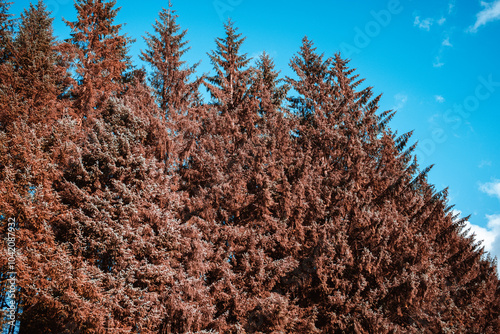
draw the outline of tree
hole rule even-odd
[[[170,167],[177,165],[186,158],[193,139],[192,133],[197,127],[196,115],[201,107],[198,89],[204,78],[198,78],[192,82],[189,81],[198,64],[188,67],[186,62],[182,60],[183,55],[190,49],[185,47],[189,43],[185,39],[187,30],[180,31],[180,27],[176,22],[178,17],[172,9],[172,5],[169,1],[169,8],[161,10],[159,17],[154,26],[155,34],[148,34],[145,40],[148,46],[147,50],[142,52],[141,59],[149,63],[153,70],[150,82],[157,101],[163,113],[160,117],[168,121],[167,125],[171,132],[171,136],[163,138],[167,141],[161,152],[162,156],[158,156],[158,160],[167,160]]]
[[[1,0],[0,3],[0,65],[6,62],[10,56],[12,44],[13,32],[13,20],[9,17],[13,16],[8,12],[12,2],[7,2],[7,0]]]
[[[290,64],[295,73],[284,85],[269,56],[265,54],[249,69],[247,57],[238,53],[243,39],[229,21],[225,38],[217,39],[217,49],[210,54],[217,74],[206,83],[214,102],[207,105],[198,100],[187,78],[193,73],[181,60],[185,45],[171,9],[162,11],[156,26],[158,35],[149,35],[150,49],[142,55],[154,62],[158,87],[152,90],[145,84],[145,70],[132,71],[126,78],[92,78],[89,68],[102,70],[108,56],[101,48],[100,59],[82,38],[75,57],[82,84],[74,87],[76,119],[70,112],[54,119],[42,118],[35,123],[28,117],[18,117],[0,128],[0,235],[10,243],[15,232],[17,280],[13,289],[9,280],[12,250],[7,242],[0,243],[0,302],[4,308],[13,303],[21,334],[134,332],[147,333],[291,333],[372,333],[419,332],[498,333],[500,329],[500,283],[495,262],[464,229],[467,218],[459,218],[448,204],[447,189],[439,191],[426,179],[431,167],[419,168],[409,132],[399,136],[387,126],[395,111],[379,111],[379,99],[339,54],[327,58],[306,37]],[[2,66],[2,80],[11,69],[12,82],[23,82],[24,67],[43,72],[49,64],[35,59],[52,49],[41,28],[40,41],[25,26],[44,27],[44,12],[31,5],[12,44],[25,45],[25,51],[12,48],[12,56]],[[81,0],[78,5],[92,16],[79,18],[96,31],[113,23],[95,19],[115,4]],[[21,84],[8,86],[3,80],[3,88],[12,87],[29,105],[33,91]],[[93,35],[84,27],[73,36],[93,36],[101,41],[111,36]],[[28,115],[17,101],[10,106],[15,115]],[[295,90],[289,106],[283,103],[290,85]],[[126,59],[117,46],[108,59]],[[85,96],[87,87],[105,89]],[[32,108],[35,115],[45,110],[37,103]],[[78,45],[65,44],[65,52]],[[54,98],[51,89],[42,94]],[[81,115],[89,116],[81,126]],[[175,86],[183,92],[175,96]]]
[[[119,9],[113,9],[117,1],[87,0],[79,0],[75,2],[75,7],[78,13],[77,21],[73,22],[65,21],[72,31],[71,38],[66,46],[67,51],[74,54],[75,58],[76,72],[78,76],[78,85],[72,90],[76,100],[76,107],[84,116],[93,117],[99,114],[98,110],[110,96],[115,96],[121,92],[123,88],[122,81],[124,73],[130,64],[127,54],[127,45],[131,40],[127,37],[120,34],[121,25],[114,25],[114,20]]]
[[[275,66],[272,58],[264,51],[260,56],[255,65],[252,81],[252,92],[260,101],[262,105],[269,103],[271,103],[274,107],[279,108],[283,107],[283,103],[286,99],[290,86],[287,84],[281,84],[285,81],[279,78],[279,73],[281,72],[275,70]],[[261,106],[261,110],[266,107]]]
[[[145,333],[197,331],[210,323],[213,311],[202,279],[206,266],[203,254],[210,254],[212,246],[197,237],[202,233],[199,227],[183,225],[178,213],[183,211],[180,196],[175,193],[176,181],[164,172],[168,170],[154,157],[160,128],[166,135],[165,121],[158,118],[159,111],[147,88],[139,82],[135,82],[120,99],[110,99],[100,118],[89,120],[86,127],[75,127],[75,120],[68,117],[57,122],[44,140],[52,165],[60,171],[59,177],[49,179],[47,188],[52,190],[54,207],[46,215],[42,241],[32,240],[26,245],[39,245],[44,240],[46,247],[27,252],[27,261],[23,257],[22,306],[20,333],[75,332],[88,333],[104,332],[110,329],[140,331]],[[203,299],[205,306],[198,304]]]
[[[14,41],[15,53],[13,60],[17,78],[17,91],[22,105],[29,105],[30,120],[35,121],[59,116],[55,103],[58,97],[64,93],[69,84],[69,77],[67,73],[67,67],[59,53],[59,48],[53,35],[52,26],[53,19],[49,17],[49,13],[42,0],[39,0],[36,6],[32,5],[21,15],[19,30]],[[36,110],[37,115],[33,114]]]
[[[237,34],[237,29],[232,21],[228,20],[224,25],[226,35],[225,38],[216,38],[217,49],[208,54],[216,72],[215,76],[209,78],[205,84],[215,102],[220,108],[220,112],[230,112],[243,103],[248,96],[248,90],[251,71],[246,67],[250,61],[245,54],[239,54],[240,48],[246,38],[240,38],[242,34]]]
[[[152,77],[150,82],[160,107],[167,117],[172,117],[176,114],[184,114],[187,110],[197,98],[199,85],[202,80],[199,79],[189,84],[189,77],[195,73],[196,64],[191,67],[186,67],[186,63],[180,59],[190,49],[185,47],[188,42],[184,41],[187,30],[180,31],[180,27],[176,22],[178,16],[174,14],[170,1],[168,9],[163,8],[159,15],[159,19],[154,26],[155,36],[148,33],[145,39],[148,46],[146,51],[141,53],[141,59],[149,63],[153,70]]]
[[[314,43],[305,36],[302,41],[302,45],[298,54],[294,56],[290,62],[290,66],[298,76],[298,80],[290,78],[287,79],[292,88],[298,92],[301,97],[291,99],[293,109],[297,110],[302,119],[307,122],[315,113],[319,114],[327,110],[335,110],[335,106],[329,105],[327,100],[333,101],[332,82],[332,78],[329,69],[332,61],[331,57],[323,60],[324,55],[318,55],[315,51]]]

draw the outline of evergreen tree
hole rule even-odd
[[[5,0],[0,0],[0,128],[4,128],[9,124],[9,120],[15,117],[15,113],[10,109],[13,109],[11,101],[12,96],[14,93],[12,87],[14,83],[13,81],[14,71],[12,63],[9,60],[11,59],[14,48],[13,43],[13,29],[14,23],[9,12],[9,9],[12,3]]]
[[[67,67],[59,53],[57,44],[53,35],[52,26],[53,19],[49,17],[49,13],[42,0],[39,0],[36,6],[32,5],[22,14],[19,29],[14,42],[16,53],[14,60],[14,66],[18,79],[18,91],[22,97],[22,103],[30,105],[30,118],[34,121],[44,118],[53,118],[56,111],[55,102],[58,96],[62,95],[68,87],[69,78],[67,72]]]
[[[9,2],[6,0],[0,0],[0,65],[6,62],[10,55],[11,51],[13,34],[13,21],[11,18],[12,15],[9,13],[9,9],[13,2]]]
[[[252,93],[260,100],[261,104],[265,104],[264,100],[268,100],[271,104],[277,108],[281,108],[287,96],[290,86],[287,84],[281,84],[284,80],[279,78],[279,71],[276,71],[273,59],[264,51],[260,56],[256,63],[253,75],[252,84]],[[261,109],[266,108],[261,105]]]
[[[59,45],[55,40],[52,29],[52,19],[43,2],[39,1],[36,6],[32,4],[21,15],[18,31],[10,46],[11,54],[9,61],[3,64],[1,74],[2,78],[0,100],[2,105],[1,120],[4,127],[19,117],[25,118],[30,122],[35,122],[52,120],[60,116],[64,107],[64,103],[58,99],[68,88],[70,80],[67,70],[69,66],[63,59],[59,51]]]
[[[74,53],[75,58],[76,72],[78,76],[78,85],[74,88],[73,93],[76,99],[76,107],[84,116],[92,117],[99,113],[98,108],[111,96],[115,96],[123,90],[123,76],[125,71],[130,65],[129,58],[126,54],[127,50],[127,45],[131,40],[127,37],[120,34],[121,25],[115,25],[114,20],[119,9],[115,9],[116,1],[90,0],[79,0],[74,3],[78,14],[77,21],[73,22],[65,21],[72,31],[71,38],[66,48],[70,53]]]
[[[216,72],[215,76],[209,78],[205,84],[215,102],[219,107],[221,112],[231,112],[242,104],[248,96],[248,90],[250,82],[251,70],[247,66],[250,61],[245,54],[239,54],[240,48],[245,39],[240,37],[242,33],[238,34],[233,22],[229,20],[224,26],[226,35],[225,38],[216,38],[217,49],[208,54]]]
[[[10,296],[8,243],[0,243],[0,302],[3,308],[13,300],[20,333],[95,333],[118,332],[163,333],[397,333],[498,333],[500,328],[500,286],[495,263],[463,228],[468,218],[459,219],[448,204],[447,189],[438,192],[426,179],[431,167],[421,169],[412,154],[416,144],[410,145],[411,132],[399,136],[387,126],[395,111],[378,112],[379,99],[339,54],[325,58],[306,37],[290,64],[296,75],[284,85],[269,56],[264,53],[253,68],[239,51],[243,39],[230,22],[225,25],[226,37],[217,39],[217,49],[210,54],[217,74],[206,82],[214,103],[205,105],[196,98],[197,82],[188,81],[194,70],[183,63],[185,31],[180,31],[170,7],[162,12],[142,57],[153,65],[153,90],[145,84],[145,70],[134,71],[125,79],[122,74],[127,66],[126,40],[113,23],[115,2],[78,1],[79,20],[73,24],[73,44],[64,44],[64,52],[74,51],[80,83],[74,89],[76,119],[69,114],[54,119],[39,117],[34,124],[30,116],[44,114],[43,101],[57,105],[56,93],[63,91],[58,66],[64,67],[50,32],[50,20],[41,1],[23,14],[19,33],[10,45],[11,56],[1,65],[0,190],[0,235],[9,239],[9,221],[15,218],[17,280],[14,294]],[[295,90],[290,106],[283,105],[290,86]],[[33,79],[42,87],[39,94],[26,84]],[[89,116],[82,127],[80,116]]]
[[[141,59],[149,63],[153,69],[152,77],[150,82],[160,107],[168,118],[176,114],[182,114],[186,112],[188,108],[197,98],[200,79],[189,84],[189,77],[194,74],[197,64],[191,67],[187,67],[185,61],[181,60],[182,56],[190,49],[185,47],[188,42],[184,40],[187,30],[180,31],[180,27],[176,21],[178,17],[172,9],[172,5],[169,1],[169,9],[163,8],[159,15],[159,19],[154,26],[155,34],[153,35],[148,33],[145,39],[148,46],[146,51],[141,53]]]
[[[194,73],[198,63],[190,68],[182,59],[183,55],[190,49],[185,46],[189,43],[185,39],[187,30],[182,31],[177,23],[177,16],[173,10],[171,2],[169,2],[169,8],[161,10],[159,17],[154,26],[155,34],[148,34],[145,40],[148,46],[147,50],[142,52],[141,59],[149,63],[153,70],[150,82],[157,101],[163,113],[160,117],[167,119],[171,134],[162,149],[158,151],[161,155],[157,156],[159,160],[168,160],[168,166],[179,165],[179,161],[185,160],[193,140],[192,131],[195,131],[197,121],[195,119],[197,111],[200,107],[199,86],[203,80],[203,76],[190,83],[190,78]]]
[[[290,62],[290,67],[294,70],[299,79],[287,78],[287,79],[292,88],[300,94],[301,97],[291,98],[292,107],[300,116],[303,122],[309,122],[311,117],[317,113],[335,110],[335,106],[327,103],[332,101],[333,92],[332,91],[332,77],[329,68],[332,62],[331,57],[323,61],[324,55],[315,53],[316,49],[313,42],[305,36],[302,41],[302,45],[298,54],[294,56]]]

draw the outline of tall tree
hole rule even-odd
[[[226,37],[216,39],[216,49],[209,54],[210,59],[216,72],[215,76],[209,78],[205,84],[215,102],[220,108],[221,113],[233,110],[241,105],[244,100],[248,97],[248,90],[250,82],[251,71],[247,66],[250,61],[245,54],[240,54],[240,49],[242,44],[246,38],[241,38],[241,33],[238,34],[233,22],[229,20],[224,25]]]
[[[23,95],[23,104],[29,104],[32,109],[30,117],[34,121],[53,116],[55,107],[54,103],[59,95],[63,94],[68,87],[68,80],[67,67],[59,53],[59,47],[53,35],[52,24],[53,20],[42,0],[39,0],[36,6],[30,4],[29,9],[22,14],[19,29],[14,42],[16,52],[14,62],[20,87],[16,88]]]
[[[71,81],[67,70],[69,66],[63,59],[59,50],[59,45],[53,36],[52,19],[42,0],[35,5],[31,4],[21,15],[18,31],[9,48],[11,54],[8,62],[4,63],[0,74],[2,77],[0,99],[2,105],[1,120],[2,124],[6,125],[19,117],[25,117],[31,122],[47,121],[61,115],[63,107],[63,102],[57,99],[67,90]]]
[[[303,120],[303,122],[307,122],[317,113],[325,112],[328,110],[335,110],[335,106],[329,105],[327,101],[332,101],[332,77],[329,68],[332,62],[331,58],[324,59],[324,55],[316,53],[316,49],[313,42],[304,36],[299,52],[294,56],[290,62],[290,66],[296,73],[298,79],[289,78],[287,79],[291,86],[300,96],[291,99],[292,104],[292,108],[296,110]]]
[[[10,100],[14,94],[12,89],[14,72],[13,66],[11,62],[8,62],[11,58],[14,47],[13,46],[13,33],[14,23],[9,12],[10,7],[12,3],[5,0],[0,0],[0,128],[4,128],[11,121],[9,121],[14,115],[11,109],[13,108]]]
[[[9,2],[6,0],[0,0],[0,65],[4,63],[9,58],[13,35],[13,21],[11,18],[12,15],[9,13],[9,9],[13,2]]]
[[[256,62],[253,75],[252,84],[252,92],[260,101],[262,105],[264,100],[268,100],[271,104],[277,108],[281,108],[284,101],[290,88],[289,84],[284,83],[284,79],[279,78],[280,71],[276,71],[273,59],[264,51]]]
[[[185,47],[189,41],[185,41],[187,30],[180,31],[180,26],[176,22],[178,17],[173,9],[170,0],[168,9],[163,8],[159,14],[159,18],[153,27],[156,34],[147,33],[145,40],[149,49],[141,52],[141,59],[149,63],[153,70],[152,76],[150,82],[161,109],[167,117],[171,117],[175,114],[183,114],[198,96],[198,87],[201,80],[199,79],[191,83],[189,82],[190,76],[194,74],[197,64],[191,67],[187,66],[185,61],[181,60],[183,55],[190,49]]]
[[[78,14],[76,22],[65,21],[72,31],[69,43],[66,47],[69,52],[74,53],[75,58],[76,72],[78,76],[78,84],[73,90],[76,100],[77,107],[84,116],[92,117],[100,113],[96,109],[103,106],[104,102],[111,96],[119,94],[123,88],[122,81],[124,72],[130,66],[130,61],[127,55],[127,44],[131,41],[128,37],[120,34],[121,24],[113,24],[119,8],[115,9],[116,0],[109,1],[103,0],[76,0],[75,5]]]

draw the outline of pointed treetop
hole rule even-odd
[[[130,66],[130,58],[127,54],[128,44],[132,41],[125,35],[120,35],[121,24],[114,24],[114,20],[120,8],[114,8],[117,1],[87,0],[77,0],[74,5],[78,13],[77,21],[73,22],[65,21],[72,31],[70,40],[72,52],[76,54],[76,71],[79,77],[79,86],[75,88],[74,94],[77,98],[77,105],[84,114],[93,115],[97,107],[101,106],[109,96],[118,94],[123,88],[124,73]]]
[[[280,107],[286,98],[287,93],[290,88],[288,84],[280,84],[286,80],[279,78],[280,71],[276,71],[274,62],[270,55],[264,51],[257,60],[255,66],[256,76],[254,86],[256,84],[262,84],[262,87],[256,87],[253,89],[261,90],[261,93],[269,93],[270,103],[276,107]]]
[[[0,64],[2,64],[9,58],[10,54],[9,48],[12,48],[11,42],[12,44],[13,29],[14,21],[10,18],[13,16],[9,12],[10,6],[14,3],[4,0],[0,0]]]
[[[150,81],[153,90],[160,107],[167,116],[172,116],[176,112],[181,112],[186,111],[188,107],[196,97],[200,80],[197,80],[193,83],[189,83],[189,77],[194,73],[198,63],[191,67],[187,67],[185,61],[181,60],[182,56],[190,49],[186,46],[188,42],[184,39],[188,30],[182,30],[176,21],[177,17],[170,1],[168,9],[163,8],[153,26],[155,34],[147,33],[145,39],[148,49],[141,52],[140,58],[148,63],[152,66],[153,72]]]
[[[228,110],[232,110],[244,100],[247,98],[248,89],[251,73],[250,69],[246,68],[251,59],[247,58],[247,54],[240,54],[240,48],[245,39],[241,33],[237,33],[238,29],[234,27],[234,23],[229,19],[224,25],[226,37],[215,39],[217,49],[208,54],[215,71],[216,75],[208,78],[208,82],[204,83],[218,105]]]

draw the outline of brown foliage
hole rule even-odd
[[[13,52],[1,66],[3,79],[15,72],[17,101],[30,101],[30,109],[2,97],[2,107],[8,106],[11,114],[3,114],[0,141],[0,230],[5,238],[8,234],[8,218],[15,218],[17,291],[9,295],[9,251],[5,242],[0,249],[2,307],[14,302],[21,333],[342,333],[448,332],[497,333],[500,329],[500,287],[495,263],[463,230],[464,221],[452,216],[447,201],[447,190],[437,191],[425,178],[430,168],[420,169],[412,153],[415,145],[406,148],[412,133],[396,136],[387,126],[394,112],[378,112],[379,95],[374,98],[371,87],[360,89],[362,82],[341,55],[325,58],[306,37],[290,64],[297,76],[282,81],[269,55],[263,54],[253,67],[240,49],[244,40],[230,21],[225,26],[227,36],[216,40],[216,50],[210,54],[216,74],[205,82],[214,100],[205,105],[197,92],[201,79],[189,80],[195,69],[183,63],[185,31],[181,31],[170,8],[161,12],[142,58],[152,65],[151,89],[146,85],[143,71],[136,71],[125,81],[122,76],[128,64],[125,53],[127,40],[113,23],[115,1],[77,0],[78,21],[69,24],[73,31],[72,43],[59,48],[48,33],[39,48],[29,47],[22,57]],[[25,86],[28,74],[23,72],[30,57],[41,60],[33,63],[36,68],[51,74],[38,91]],[[78,72],[70,96],[65,96],[67,61],[73,57]],[[50,24],[39,4],[24,15],[48,24],[38,29],[50,33]],[[89,12],[102,19],[103,25],[92,25]],[[299,95],[286,96],[290,87]]]

